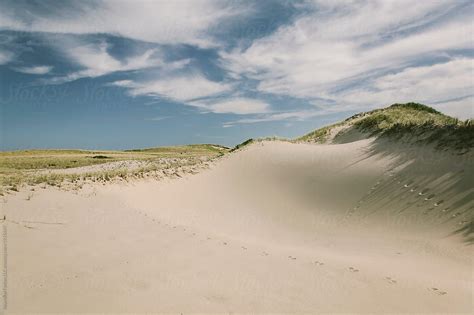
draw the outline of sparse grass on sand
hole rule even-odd
[[[76,150],[31,150],[0,152],[0,194],[4,194],[7,190],[17,191],[22,184],[30,185],[45,184],[57,186],[65,182],[73,183],[85,180],[98,181],[107,181],[117,178],[141,177],[148,173],[164,169],[194,165],[206,160],[218,157],[228,152],[228,148],[222,146],[207,144],[140,149],[121,151],[98,151]],[[118,161],[135,161],[141,164],[132,169],[123,168],[97,170],[89,172],[73,173],[63,173],[59,171],[73,168],[99,165]],[[54,169],[60,172],[47,172]]]
[[[360,131],[368,133],[373,136],[385,136],[395,139],[402,139],[419,144],[434,144],[437,149],[453,149],[465,152],[474,147],[474,126],[472,118],[464,121],[445,115],[434,109],[425,105],[416,103],[408,103],[404,104],[393,104],[387,108],[374,110],[369,112],[357,114],[341,122],[318,129],[294,140],[300,142],[308,142],[325,143],[332,130],[337,127],[354,127]]]
[[[296,139],[295,138],[295,142],[307,142],[320,143],[324,143],[326,142],[331,130],[336,127],[337,127],[343,124],[341,123],[336,123],[338,124],[334,124],[317,129],[303,136]]]

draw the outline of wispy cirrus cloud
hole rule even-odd
[[[112,83],[112,85],[128,88],[130,94],[134,96],[141,95],[145,95],[157,97],[165,97],[180,102],[189,102],[193,100],[205,97],[213,96],[217,94],[230,91],[232,87],[228,84],[209,80],[199,74],[195,74],[191,74],[174,76],[154,80],[137,82],[130,80],[123,80]]]
[[[235,97],[229,96],[225,98],[212,98],[207,100],[190,102],[190,104],[210,112],[217,113],[229,113],[241,115],[255,114],[266,113],[270,111],[270,105],[266,102],[261,100],[243,97]]]
[[[224,122],[222,127],[230,127],[241,124],[252,124],[264,122],[270,122],[290,120],[301,121],[313,117],[326,114],[320,111],[312,110],[303,110],[301,111],[297,111],[274,113],[266,114],[255,117],[238,119],[233,121]]]
[[[53,68],[52,66],[46,66],[42,65],[44,66],[39,66],[21,67],[17,67],[13,68],[15,71],[27,74],[41,75],[49,73]]]
[[[206,47],[216,45],[208,31],[212,27],[216,26],[218,21],[244,13],[250,10],[234,2],[225,2],[214,0],[180,1],[121,1],[103,0],[101,1],[70,1],[61,5],[54,1],[43,1],[41,10],[37,10],[37,4],[30,2],[9,3],[5,1],[0,3],[0,29],[33,32],[39,32],[69,34],[111,34],[142,41],[164,44],[190,44]]]
[[[189,60],[185,59],[178,61],[165,63],[158,49],[149,49],[138,55],[133,55],[120,59],[110,54],[109,49],[109,45],[106,41],[99,43],[76,42],[69,40],[61,41],[58,48],[66,58],[67,58],[74,64],[82,69],[68,74],[43,80],[43,83],[58,84],[72,81],[83,78],[93,78],[119,72],[131,71],[156,68],[165,68],[169,70],[178,69],[186,65]]]
[[[470,1],[431,1],[385,0],[280,2],[281,9],[269,12],[275,5],[259,6],[258,2],[215,1],[211,0],[185,1],[122,1],[95,0],[82,2],[42,2],[41,6],[34,2],[0,2],[0,31],[16,38],[18,30],[27,34],[25,42],[12,39],[0,49],[0,64],[8,64],[6,68],[33,75],[43,84],[62,84],[80,79],[102,78],[96,81],[126,89],[129,96],[148,96],[145,102],[181,104],[198,108],[198,113],[210,113],[243,115],[232,121],[219,121],[225,126],[271,122],[316,120],[323,115],[360,111],[397,102],[416,101],[426,103],[463,117],[473,114],[468,105],[472,102],[473,42],[472,14],[474,6]],[[31,38],[44,39],[44,45],[55,53],[56,57],[30,61],[37,46],[28,45]],[[255,21],[248,29],[238,34],[228,31],[247,21]],[[28,58],[22,61],[20,46],[28,46]],[[270,28],[257,23],[272,23]],[[48,68],[50,63],[54,68],[54,73]]]
[[[319,104],[315,104],[315,108],[313,109],[296,110],[284,111],[276,111],[262,112],[257,115],[250,117],[238,119],[231,121],[227,121],[223,123],[223,127],[231,127],[236,125],[245,124],[253,124],[265,122],[292,121],[303,121],[312,118],[330,115],[339,113],[344,112],[350,112],[355,109],[355,105],[327,106],[322,106]]]
[[[233,84],[211,81],[199,74],[191,74],[165,78],[151,81],[137,82],[130,80],[124,80],[113,82],[112,85],[128,88],[130,94],[134,96],[145,95],[170,99],[174,101],[181,102],[187,105],[199,108],[202,112],[225,113],[229,113],[242,115],[247,114],[266,113],[271,109],[268,103],[261,100],[243,97],[234,97],[230,95],[221,96],[234,90]]]
[[[459,58],[442,63],[438,63],[428,66],[410,67],[406,68],[401,71],[384,75],[371,80],[367,86],[352,88],[337,94],[340,100],[347,103],[372,104],[383,103],[388,104],[396,100],[400,102],[409,102],[413,100],[417,100],[424,103],[431,104],[448,101],[454,99],[462,99],[474,95],[472,87],[473,81],[474,63],[474,59],[468,58]]]
[[[315,1],[309,5],[311,10],[289,25],[283,25],[272,35],[256,40],[249,47],[237,48],[230,52],[221,51],[222,65],[235,78],[242,80],[251,79],[257,82],[256,89],[263,93],[286,95],[309,100],[317,98],[331,99],[336,107],[358,98],[346,98],[341,90],[362,86],[370,93],[374,90],[387,90],[383,93],[374,93],[372,98],[366,97],[367,103],[356,102],[363,108],[369,106],[375,107],[397,102],[402,99],[440,101],[440,97],[455,97],[459,89],[463,89],[466,81],[456,79],[434,91],[423,90],[427,94],[422,98],[408,98],[422,95],[418,93],[396,93],[398,87],[394,85],[390,91],[376,85],[381,83],[373,78],[382,78],[388,73],[402,73],[408,66],[413,76],[416,71],[411,68],[423,67],[425,62],[437,63],[436,58],[441,58],[454,60],[458,51],[473,49],[472,32],[472,16],[468,14],[472,7],[466,2],[443,2],[427,1],[414,4],[407,1],[357,1],[349,2]],[[450,76],[465,77],[465,73],[471,71],[472,67],[468,62],[453,62],[442,66],[450,69]],[[457,84],[459,88],[452,88],[452,84]],[[429,78],[420,76],[421,81]],[[473,84],[468,79],[468,86]]]

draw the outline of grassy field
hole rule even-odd
[[[210,159],[224,155],[229,149],[222,146],[207,144],[195,145],[151,148],[120,151],[98,151],[76,150],[31,150],[0,152],[0,193],[2,194],[9,190],[16,191],[21,185],[28,184],[32,185],[44,183],[52,185],[60,185],[63,181],[72,182],[85,179],[98,180],[108,180],[118,177],[138,176],[146,172],[155,171],[164,165],[169,168],[174,164],[178,166],[196,164],[202,159]],[[60,170],[98,165],[117,161],[129,161],[148,162],[133,170],[116,169],[88,172],[76,174],[47,173],[48,170]],[[162,160],[168,160],[163,165]],[[171,158],[173,162],[169,162]]]

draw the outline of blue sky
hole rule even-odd
[[[340,120],[354,113],[401,102],[415,101],[430,105],[448,114],[464,119],[473,117],[474,6],[472,1],[234,1],[94,1],[4,1],[0,1],[0,95],[1,149],[54,148],[120,149],[191,143],[215,143],[232,146],[250,137],[269,136],[294,137],[326,124]]]

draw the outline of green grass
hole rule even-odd
[[[315,130],[301,137],[295,139],[296,142],[304,142],[321,143],[325,143],[332,129],[340,125],[342,123],[336,123],[338,124],[334,124],[323,127]]]
[[[228,152],[233,152],[243,148],[251,144],[260,142],[269,141],[275,141],[292,142],[289,139],[276,136],[272,136],[268,137],[252,138],[246,140],[243,142],[237,145]]]
[[[144,173],[158,170],[160,158],[175,158],[182,164],[189,164],[198,163],[200,158],[213,158],[221,156],[230,151],[226,147],[208,144],[184,146],[164,147],[118,151],[61,150],[28,150],[0,152],[0,195],[9,190],[16,191],[21,185],[28,184],[32,185],[44,183],[51,185],[59,185],[63,182],[72,182],[88,178],[94,180],[109,180],[115,178],[121,178],[133,176],[143,176]],[[37,171],[45,170],[66,169],[71,168],[96,165],[116,161],[148,161],[147,166],[136,170],[112,170],[83,174],[42,174]]]
[[[365,131],[378,132],[384,132],[391,129],[395,126],[414,126],[429,125],[433,127],[440,126],[457,125],[460,121],[457,119],[443,114],[431,108],[421,104],[411,103],[406,104],[395,104],[387,108],[387,109],[370,112],[364,117],[355,122],[355,126]]]
[[[408,136],[413,139],[417,138],[416,143],[433,143],[438,149],[451,148],[458,150],[468,150],[474,147],[474,126],[472,120],[463,121],[443,114],[425,105],[413,103],[407,104],[395,104],[384,110],[374,112],[356,121],[354,124],[360,130],[371,133],[375,135],[387,136],[396,139],[400,139]]]
[[[229,151],[232,152],[233,152],[242,148],[251,144],[255,142],[256,141],[252,138],[248,139],[241,143],[237,145]]]
[[[369,133],[373,136],[385,136],[394,139],[410,138],[413,141],[420,144],[434,144],[437,149],[454,149],[466,152],[474,147],[474,128],[472,119],[464,121],[445,115],[438,111],[426,105],[415,103],[407,103],[405,104],[393,104],[387,108],[379,109],[364,113],[360,113],[352,116],[342,122],[320,128],[294,140],[297,141],[324,143],[333,128],[341,125],[353,126],[363,132]]]
[[[162,147],[139,149],[125,150],[125,152],[136,152],[145,153],[157,155],[162,156],[174,156],[178,154],[181,155],[195,156],[204,155],[214,155],[212,154],[220,155],[226,153],[229,149],[223,146],[210,144],[194,144],[192,145],[175,146],[167,147]]]

